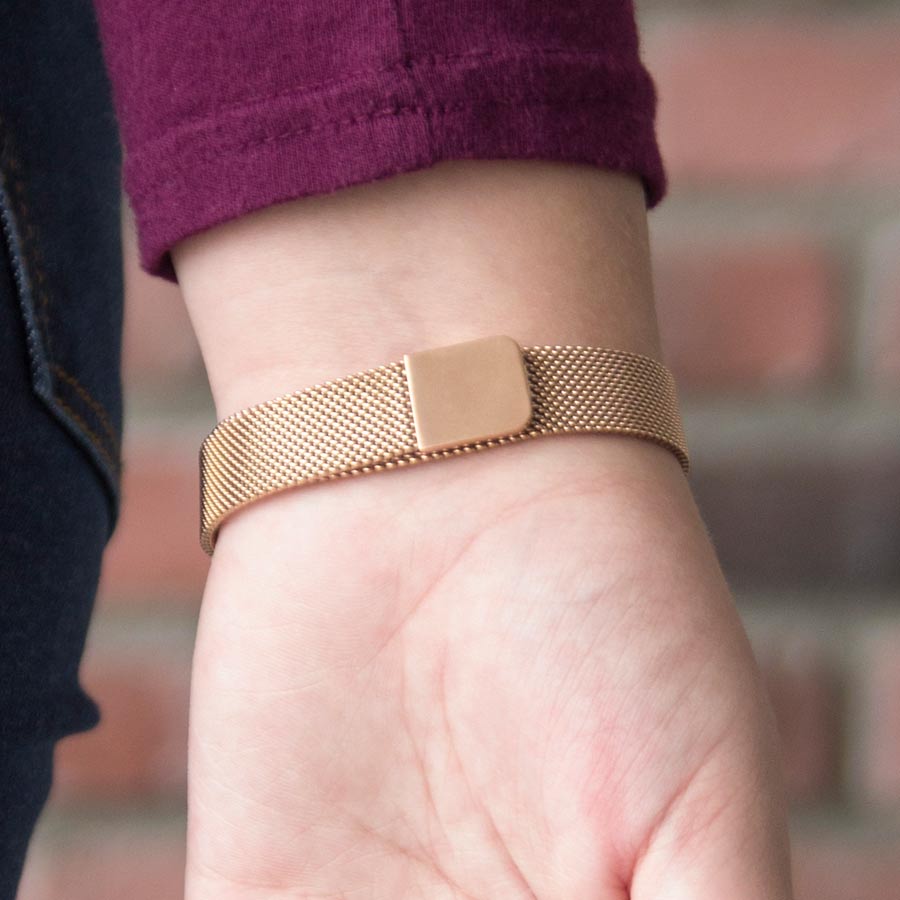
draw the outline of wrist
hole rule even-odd
[[[555,499],[576,509],[589,508],[615,522],[629,521],[635,534],[660,517],[703,532],[688,482],[675,457],[661,446],[639,439],[618,435],[590,436],[562,435],[394,472],[318,484],[273,494],[239,509],[220,530],[213,562],[220,566],[239,559],[250,569],[274,555],[288,562],[298,546],[314,540],[337,546],[352,540],[351,534],[360,527],[379,537],[378,558],[386,559],[399,548],[441,547],[443,540],[487,532],[510,517]]]
[[[651,289],[643,196],[637,180],[590,167],[540,163],[451,163],[321,197],[307,198],[271,207],[194,236],[173,250],[178,277],[203,352],[219,418],[248,406],[324,381],[400,359],[404,353],[497,333],[508,333],[523,345],[553,343],[592,344],[659,356]]]

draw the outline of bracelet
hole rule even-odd
[[[200,448],[201,505],[200,546],[212,556],[219,527],[236,510],[267,495],[300,485],[380,471],[460,455],[545,435],[571,433],[627,434],[652,441],[675,453],[686,475],[690,467],[672,373],[656,359],[619,350],[580,346],[543,346],[523,348],[509,336],[495,336],[405,355],[404,360],[324,383],[243,410],[220,421]]]

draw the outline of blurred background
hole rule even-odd
[[[651,215],[659,309],[668,361],[678,376],[694,464],[693,485],[770,686],[783,740],[791,799],[798,900],[900,900],[900,9],[878,0],[638,0],[645,61],[658,82],[660,139],[671,182],[670,197]],[[109,549],[82,680],[104,710],[102,726],[59,745],[56,784],[32,847],[20,900],[180,900],[182,894],[187,706],[192,639],[207,562],[197,543],[198,499],[197,448],[215,421],[196,344],[176,288],[139,272],[129,222],[125,368],[127,412],[123,514]]]

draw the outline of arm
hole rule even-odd
[[[192,682],[187,900],[349,896],[410,897],[787,898],[790,888],[773,727],[746,640],[685,479],[672,455],[634,438],[576,436],[530,442],[439,464],[286,492],[243,509],[221,531],[204,598]],[[639,59],[633,12],[629,0],[430,2],[405,0],[155,5],[132,0],[96,0],[126,149],[125,181],[137,215],[144,267],[180,282],[206,360],[218,414],[391,360],[408,351],[501,331],[529,343],[593,343],[660,356],[647,258],[646,211],[665,191],[653,130],[654,88]]]
[[[147,5],[143,0],[95,0],[125,150],[124,181],[136,214],[143,265],[155,274],[174,279],[170,248],[187,236],[282,201],[321,194],[454,159],[540,159],[579,162],[639,175],[651,207],[663,196],[666,182],[654,133],[655,91],[638,54],[638,38],[631,0],[442,0],[307,0],[297,3],[235,0]]]
[[[221,531],[203,603],[192,692],[188,898],[327,897],[368,890],[376,897],[423,897],[788,898],[790,888],[772,725],[747,643],[680,467],[667,451],[633,438],[572,436],[535,441],[444,463],[286,492],[243,509]],[[594,343],[659,355],[650,279],[644,199],[637,180],[588,167],[522,161],[451,163],[391,180],[267,209],[184,241],[174,248],[175,267],[205,356],[219,414],[397,357],[407,350],[503,331],[527,343]]]

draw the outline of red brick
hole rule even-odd
[[[859,755],[854,757],[859,766],[854,775],[857,785],[862,791],[864,799],[869,805],[881,807],[900,807],[900,622],[883,628],[878,635],[868,640],[865,649],[864,675]]]
[[[749,237],[721,245],[705,240],[677,245],[668,242],[655,247],[654,260],[657,299],[666,356],[680,382],[691,388],[771,387],[776,388],[803,388],[827,375],[835,358],[838,318],[829,283],[832,268],[824,248],[801,236],[775,234],[764,237]]]
[[[889,177],[894,182],[900,174],[900,28],[895,17],[883,22],[826,21],[794,17],[764,21],[722,17],[717,20],[672,21],[663,17],[644,31],[644,57],[656,80],[660,96],[658,127],[662,150],[674,183],[709,179],[792,180],[796,178],[834,180]]]
[[[796,900],[900,900],[900,853],[897,840],[884,837],[866,840],[864,836],[832,834],[825,836],[796,838],[793,845]]]
[[[105,602],[136,597],[143,599],[166,595],[181,599],[199,599],[210,562],[199,546],[199,480],[197,454],[202,435],[147,436],[134,432],[126,437],[122,503],[120,521],[105,554],[100,587],[100,599]]]
[[[93,645],[89,648],[82,671],[85,688],[100,706],[102,718],[98,727],[91,731],[66,738],[57,746],[55,778],[51,802],[66,804],[78,800],[128,801],[155,796],[181,796],[185,789],[190,660],[171,651],[160,653],[157,645],[133,647],[127,656]]]
[[[157,277],[151,277],[139,267],[133,218],[126,204],[123,216],[123,246],[125,274],[125,314],[123,348],[123,376],[127,386],[142,387],[154,383],[163,386],[180,381],[202,381],[204,372],[197,342],[180,291],[176,285]]]
[[[805,592],[818,590],[850,597],[861,591],[881,592],[900,581],[900,447],[866,448],[862,440],[854,453],[836,454],[830,446],[810,447],[809,454],[788,450],[789,442],[771,441],[763,434],[698,465],[690,481],[722,566],[731,583],[748,592],[795,588]]]
[[[900,223],[895,223],[878,234],[873,241],[869,253],[869,273],[870,301],[861,356],[865,365],[869,366],[873,380],[887,387],[896,388],[900,383]]]
[[[17,900],[158,900],[183,900],[184,846],[183,835],[154,832],[146,827],[122,826],[117,823],[114,834],[109,828],[73,827],[64,838],[56,837],[52,840],[37,840],[29,855]]]
[[[821,645],[812,638],[797,636],[772,640],[771,635],[767,640],[755,642],[755,651],[763,671],[779,728],[787,787],[791,801],[801,803],[827,798],[835,789],[841,740],[836,679]]]

